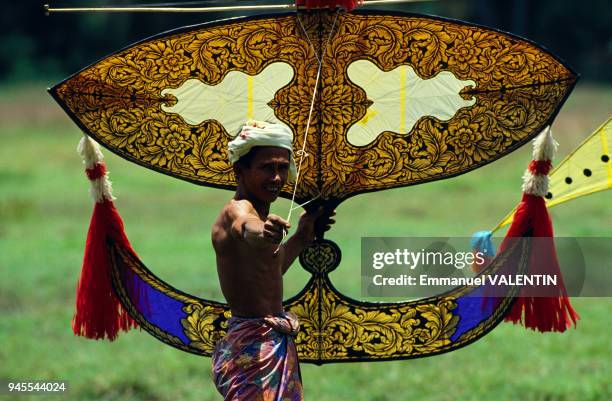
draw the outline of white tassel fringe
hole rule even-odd
[[[77,151],[81,156],[87,169],[93,168],[95,164],[101,163],[103,161],[104,157],[100,149],[100,146],[88,136],[84,135],[81,139],[77,147]]]
[[[533,160],[539,160],[537,161],[546,160],[553,160],[555,156],[558,144],[554,139],[549,125],[534,139],[533,148]]]
[[[80,141],[77,148],[78,153],[80,154],[87,169],[92,169],[98,164],[102,164],[104,157],[98,144],[88,136],[84,135]],[[108,178],[108,172],[103,176],[94,180],[90,180],[90,194],[96,203],[106,200],[114,201],[116,199],[112,193],[112,184]]]
[[[552,161],[555,155],[558,145],[552,136],[550,126],[548,126],[533,140],[533,160],[540,161]],[[548,175],[534,175],[528,168],[523,175],[523,180],[522,191],[525,193],[542,197],[548,194],[549,180]]]
[[[536,175],[532,174],[528,169],[523,176],[523,180],[522,191],[527,194],[539,196],[543,197],[548,193],[549,179],[548,175]]]

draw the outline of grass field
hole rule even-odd
[[[144,332],[132,332],[111,343],[86,340],[72,336],[70,325],[86,230],[92,208],[80,159],[75,150],[80,133],[44,91],[44,86],[0,88],[0,246],[0,380],[68,380],[71,389],[67,395],[38,396],[31,399],[104,400],[220,400],[211,382],[210,359],[187,354],[162,344]],[[612,369],[610,328],[612,303],[609,299],[582,298],[573,300],[582,317],[576,329],[563,334],[540,335],[512,325],[502,325],[477,343],[450,354],[410,361],[302,366],[306,399],[322,401],[448,400],[601,401],[612,400]],[[359,298],[360,236],[468,236],[475,231],[492,227],[519,201],[522,170],[531,158],[528,146],[491,165],[455,179],[355,197],[338,207],[336,227],[327,235],[341,246],[344,260],[332,278],[343,292]],[[136,166],[105,152],[121,213],[134,248],[155,273],[178,288],[204,298],[221,299],[209,236],[210,227],[221,206],[232,196],[230,192],[197,187]],[[553,128],[561,146],[558,156],[562,157],[605,120],[612,109],[612,88],[579,85],[561,112]],[[612,236],[612,193],[603,192],[552,209],[557,234],[567,236]],[[286,277],[286,296],[292,295],[303,286],[307,276],[296,264]],[[286,216],[288,203],[281,200],[272,211]]]

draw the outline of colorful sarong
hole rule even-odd
[[[278,315],[255,318],[232,317],[229,321],[229,327],[227,335],[217,343],[212,357],[213,367],[213,378],[218,391],[223,395],[225,400],[244,401],[303,401],[303,396],[299,363],[293,338],[299,330],[299,324],[296,316],[286,312]]]

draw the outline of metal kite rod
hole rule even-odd
[[[106,7],[59,7],[61,8],[52,7],[48,4],[43,5],[44,10],[47,15],[54,13],[86,13],[90,12],[97,13],[107,12],[114,13],[124,12],[143,13],[195,13],[218,12],[272,10],[302,9],[305,7],[296,7],[295,4],[279,4],[257,5],[235,6],[196,7],[160,7],[152,6],[130,7],[126,6],[122,7],[114,7],[110,6]],[[435,0],[371,0],[363,2],[362,6],[399,3],[411,3],[437,1]]]

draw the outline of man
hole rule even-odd
[[[291,224],[280,217],[269,213],[270,204],[276,200],[287,180],[295,180],[296,171],[291,142],[292,132],[282,125],[263,122],[251,122],[244,125],[235,139],[229,144],[230,160],[233,164],[238,184],[234,198],[224,207],[212,229],[212,241],[216,253],[218,273],[222,291],[232,311],[227,336],[218,342],[213,355],[213,377],[218,390],[228,400],[303,400],[301,380],[296,350],[292,337],[296,335],[299,325],[296,316],[282,310],[282,276],[305,247],[314,240],[315,221],[323,214],[322,208],[314,213],[302,214],[295,234],[278,247]]]

